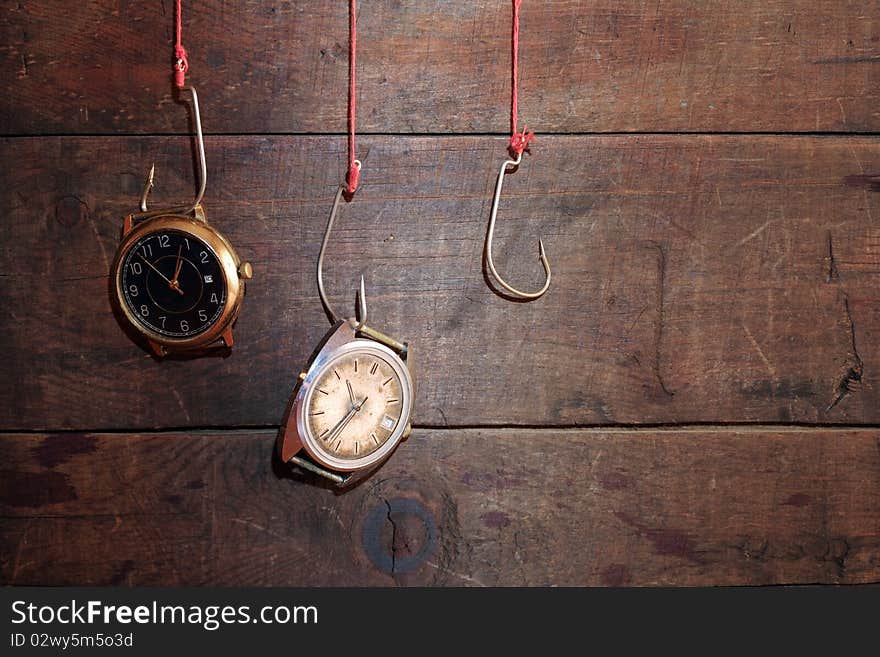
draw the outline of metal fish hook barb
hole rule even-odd
[[[322,304],[331,322],[335,323],[338,318],[327,297],[323,281],[323,266],[326,250],[342,197],[346,191],[346,187],[343,183],[337,190],[322,241],[317,264],[317,287]],[[355,330],[360,331],[366,326],[367,318],[367,311],[364,279],[361,275],[360,286],[356,298],[358,314]],[[360,170],[361,163],[356,159],[355,164]]]
[[[186,214],[194,212],[201,202],[205,193],[207,177],[207,170],[203,135],[199,107],[198,96],[196,90],[193,86],[185,86],[180,91],[190,91],[192,99],[193,116],[196,133],[196,141],[199,164],[199,187],[193,205],[176,208],[172,210]],[[149,194],[154,185],[155,163],[150,170],[140,201],[140,208],[142,212],[148,212],[147,199]]]
[[[539,255],[546,277],[545,283],[541,289],[533,293],[521,291],[507,283],[498,272],[493,262],[492,251],[494,232],[500,198],[507,167],[520,165],[523,153],[518,153],[516,159],[509,159],[504,162],[500,169],[495,189],[486,241],[485,252],[486,263],[494,279],[508,292],[518,298],[528,300],[533,300],[541,297],[549,289],[552,275],[542,240],[539,238]]]

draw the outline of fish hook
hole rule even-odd
[[[200,116],[198,97],[195,87],[190,85],[180,89],[191,92],[194,124],[196,131],[196,140],[199,165],[199,186],[197,194],[192,205],[173,209],[186,214],[194,212],[201,202],[205,193],[207,178],[207,172],[204,141]],[[155,164],[152,164],[140,201],[140,208],[142,212],[148,212],[147,199],[151,190],[154,186]]]
[[[328,242],[337,214],[342,197],[347,191],[346,185],[342,183],[337,190],[322,241],[317,264],[317,285],[320,299],[331,323],[335,323],[338,318],[327,297],[323,281],[323,266]],[[354,327],[357,332],[365,328],[367,319],[367,311],[365,295],[365,285],[363,276],[361,276],[360,285],[356,298],[358,313],[357,321]],[[360,170],[361,162],[355,159],[356,168]]]
[[[532,300],[539,298],[546,293],[550,286],[552,274],[542,240],[539,237],[539,257],[545,273],[546,279],[542,288],[536,292],[524,292],[508,284],[499,274],[493,262],[492,251],[494,232],[501,193],[505,174],[509,165],[515,167],[520,164],[522,157],[521,151],[514,159],[508,159],[501,165],[495,189],[490,218],[485,247],[485,261],[494,279],[507,291],[519,299]]]

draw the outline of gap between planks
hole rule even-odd
[[[874,131],[795,131],[789,132],[767,131],[666,131],[551,131],[536,133],[536,137],[588,137],[683,136],[813,138],[865,137],[880,137],[880,132]],[[169,132],[77,133],[20,133],[0,134],[1,139],[82,138],[149,138],[193,136],[193,132]],[[501,132],[358,132],[358,137],[425,138],[510,138],[509,133]],[[348,133],[342,132],[293,131],[289,132],[215,132],[203,131],[204,138],[219,137],[346,137]]]
[[[841,433],[880,432],[880,425],[795,424],[749,423],[693,423],[689,424],[621,425],[559,425],[449,425],[413,425],[413,431],[490,431],[574,433],[583,434],[615,434],[656,433],[679,434],[689,433],[708,434],[762,434],[769,433],[816,434],[834,432]],[[114,436],[187,434],[192,435],[215,435],[221,433],[257,433],[277,432],[281,427],[277,425],[228,427],[187,427],[183,426],[160,428],[69,429],[57,430],[46,429],[32,430],[0,430],[0,436],[69,435],[85,434]]]

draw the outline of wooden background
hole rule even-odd
[[[362,188],[342,214],[325,275],[337,306],[351,306],[357,277],[365,274],[374,324],[411,341],[417,365],[416,432],[380,472],[344,496],[291,475],[271,458],[277,429],[296,374],[327,326],[316,295],[313,268],[332,196],[346,169],[347,2],[190,2],[185,17],[191,76],[201,93],[208,159],[207,216],[255,266],[230,358],[158,362],[126,338],[110,311],[107,276],[124,214],[134,209],[151,162],[157,165],[156,203],[190,197],[195,180],[186,110],[175,99],[169,79],[173,2],[23,0],[0,7],[0,351],[0,582],[18,584],[289,585],[687,585],[880,582],[880,122],[880,1],[816,0],[523,2],[521,44],[521,120],[539,134],[519,171],[507,178],[499,220],[496,261],[514,283],[530,288],[542,280],[535,241],[543,236],[555,275],[549,294],[532,304],[510,304],[486,288],[480,261],[494,180],[508,133],[510,1],[373,0],[360,6],[358,92]]]

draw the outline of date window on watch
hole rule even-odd
[[[381,426],[385,429],[390,431],[395,425],[395,419],[389,416],[390,415],[385,415],[381,422]]]

